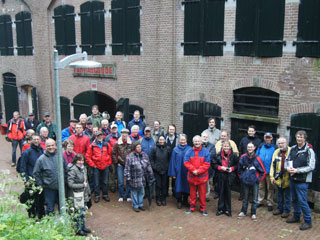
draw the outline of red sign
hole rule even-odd
[[[116,79],[116,65],[114,64],[102,64],[102,67],[94,68],[74,68],[73,76],[76,77],[93,77],[108,78],[112,78]]]

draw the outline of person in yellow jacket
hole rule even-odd
[[[278,215],[282,214],[281,217],[284,218],[288,218],[289,214],[291,210],[291,196],[289,184],[290,183],[289,178],[289,173],[285,170],[284,166],[285,160],[288,155],[290,151],[290,147],[288,147],[287,141],[284,137],[280,137],[277,142],[279,148],[275,151],[273,155],[272,160],[270,171],[270,180],[273,185],[275,184],[278,190],[278,204],[277,208],[273,213],[273,215]]]
[[[221,152],[223,143],[226,141],[229,141],[232,151],[237,154],[238,158],[239,156],[239,151],[235,142],[229,139],[229,135],[227,130],[226,132],[225,130],[221,132],[221,138],[215,145],[216,153],[217,153]]]

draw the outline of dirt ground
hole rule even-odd
[[[239,194],[233,191],[232,196],[232,212],[233,216],[231,218],[224,215],[216,216],[217,200],[211,199],[207,204],[208,216],[202,216],[199,212],[195,212],[189,215],[184,214],[187,208],[177,209],[175,199],[170,196],[167,200],[167,206],[163,206],[159,207],[153,202],[151,209],[144,212],[135,213],[130,204],[126,202],[118,203],[118,195],[110,193],[111,202],[102,200],[97,204],[94,203],[90,211],[93,214],[87,216],[87,226],[94,230],[95,234],[106,240],[110,239],[119,240],[144,239],[148,240],[165,239],[198,239],[202,240],[223,239],[241,239],[245,240],[278,239],[284,239],[288,240],[299,239],[317,240],[320,239],[320,214],[313,213],[313,228],[306,231],[299,231],[300,224],[288,224],[279,216],[274,216],[264,207],[258,209],[257,213],[258,221],[254,222],[248,217],[239,220],[237,216],[241,208],[241,203],[238,199]],[[11,144],[5,141],[4,136],[0,136],[0,163],[1,169],[10,169],[12,177],[16,176],[15,169],[10,167],[11,159]],[[147,200],[145,204],[147,207]]]

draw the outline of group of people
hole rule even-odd
[[[296,135],[297,145],[289,148],[285,137],[277,138],[277,145],[273,145],[273,135],[265,132],[263,143],[256,135],[255,125],[248,126],[248,135],[241,140],[238,148],[236,143],[230,139],[227,131],[221,131],[215,127],[216,123],[214,118],[208,119],[208,129],[193,137],[193,146],[188,146],[186,134],[177,134],[175,125],[170,123],[166,132],[159,121],[154,121],[153,129],[145,124],[138,110],[134,112],[132,120],[128,123],[123,120],[123,112],[117,112],[114,120],[109,124],[109,114],[103,116],[96,105],[92,108],[92,115],[88,117],[83,113],[78,120],[72,118],[68,127],[62,130],[63,154],[67,195],[73,198],[81,214],[77,221],[78,234],[85,235],[91,231],[85,227],[84,214],[86,206],[91,206],[91,197],[97,204],[101,198],[109,203],[108,189],[115,192],[117,182],[118,202],[130,201],[135,212],[144,211],[143,199],[147,193],[144,188],[155,183],[155,197],[157,206],[165,206],[171,184],[172,194],[177,200],[177,206],[180,210],[184,204],[188,209],[186,215],[196,211],[196,203],[199,198],[200,213],[207,217],[206,204],[210,199],[211,182],[214,182],[214,198],[219,198],[216,215],[232,216],[231,203],[231,189],[236,179],[240,179],[241,187],[240,198],[243,202],[238,218],[247,216],[248,202],[252,202],[250,217],[253,221],[257,220],[256,208],[263,206],[266,200],[268,211],[287,219],[287,223],[300,222],[301,210],[304,216],[304,222],[300,227],[301,231],[312,227],[312,216],[307,200],[308,183],[312,182],[312,172],[315,167],[315,155],[311,145],[307,141],[306,131],[298,131]],[[31,185],[42,186],[44,191],[34,196],[35,201],[29,209],[29,217],[40,216],[52,213],[58,198],[58,183],[56,143],[56,125],[51,121],[50,113],[45,113],[43,122],[38,124],[31,113],[26,121],[20,117],[18,112],[14,112],[13,117],[9,122],[7,137],[12,143],[12,167],[16,164],[16,150],[18,143],[24,151],[19,162],[19,172],[24,176],[26,187]],[[274,187],[276,185],[278,203],[275,208],[273,201]],[[294,211],[292,218],[288,218],[292,203]],[[23,146],[23,139],[27,140]],[[35,178],[34,182],[28,180]]]

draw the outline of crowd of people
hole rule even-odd
[[[97,204],[101,198],[107,202],[111,201],[107,191],[118,192],[118,202],[131,202],[134,212],[145,211],[143,200],[146,195],[152,198],[154,194],[152,186],[155,186],[155,198],[157,206],[166,206],[170,188],[177,201],[177,208],[187,207],[186,215],[195,212],[198,199],[200,211],[204,216],[208,215],[206,205],[210,198],[211,187],[213,187],[214,199],[219,198],[216,214],[232,217],[231,189],[236,180],[240,180],[241,187],[239,200],[243,201],[238,218],[244,218],[247,214],[249,201],[251,204],[250,218],[257,222],[257,208],[266,206],[268,211],[287,219],[287,224],[300,222],[301,211],[305,221],[299,228],[303,231],[312,227],[312,216],[307,200],[308,185],[312,180],[312,172],[315,167],[315,154],[307,139],[307,133],[301,130],[296,133],[297,144],[290,148],[285,137],[279,137],[275,145],[272,133],[265,132],[263,142],[256,135],[256,128],[252,125],[248,127],[247,136],[242,139],[238,147],[236,143],[230,139],[228,131],[217,129],[214,117],[208,120],[208,128],[198,135],[192,137],[193,146],[188,146],[186,134],[177,134],[175,124],[170,124],[166,131],[158,120],[154,122],[153,127],[148,126],[140,116],[140,112],[136,110],[131,121],[127,123],[123,120],[123,112],[117,112],[114,121],[109,123],[109,114],[103,116],[99,111],[98,106],[93,105],[91,117],[81,113],[79,120],[70,118],[70,125],[62,131],[64,177],[65,175],[66,196],[74,199],[73,203],[80,214],[76,221],[78,235],[85,235],[91,231],[86,227],[84,219],[86,207],[92,206],[91,198]],[[23,177],[27,189],[33,186],[42,187],[43,191],[38,191],[30,198],[34,200],[28,211],[30,217],[40,217],[54,212],[54,207],[58,200],[58,161],[56,141],[56,125],[51,119],[50,113],[46,112],[41,123],[37,121],[32,113],[25,119],[21,118],[18,112],[14,112],[13,117],[8,123],[7,140],[12,143],[12,167],[16,167]],[[20,160],[16,163],[16,152],[18,144],[22,153]],[[274,192],[277,192],[277,204],[274,203]],[[293,214],[290,219],[291,205],[293,205]]]

